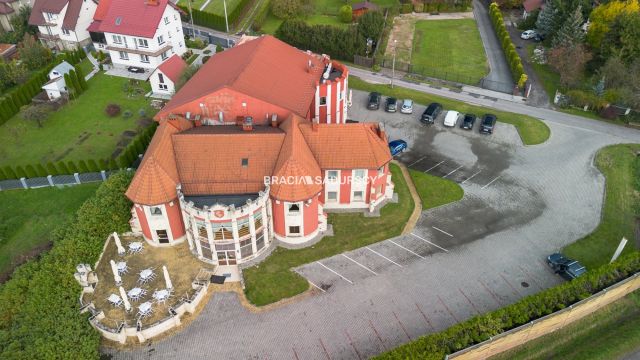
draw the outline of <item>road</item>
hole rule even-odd
[[[354,91],[354,104],[349,111],[362,120],[383,120],[390,137],[407,137],[411,151],[399,158],[412,168],[454,180],[463,187],[466,196],[460,202],[423,212],[413,233],[294,269],[312,281],[324,283],[326,291],[271,311],[255,314],[242,307],[234,293],[217,293],[193,322],[169,338],[132,351],[106,351],[118,359],[224,358],[229,359],[358,359],[372,356],[428,333],[442,330],[469,317],[507,305],[562,281],[544,265],[544,257],[592,231],[599,222],[604,194],[604,178],[592,164],[596,152],[605,145],[626,142],[640,142],[640,132],[552,111],[504,101],[493,101],[464,94],[442,93],[483,105],[544,118],[553,134],[545,144],[523,147],[513,126],[500,123],[492,137],[481,137],[458,129],[428,128],[420,127],[414,117],[364,111],[364,93]]]

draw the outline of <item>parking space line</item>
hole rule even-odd
[[[307,280],[310,284],[324,293],[327,292],[319,286],[307,279]]]
[[[424,156],[419,159],[408,165],[408,167],[410,167],[425,159],[427,157],[425,156]]]
[[[432,227],[432,228],[440,232],[449,236],[450,237],[454,237],[453,235],[437,227],[433,226]]]
[[[344,280],[350,283],[351,284],[353,284],[353,282],[337,272],[321,263],[322,262],[316,261],[316,263],[317,263],[328,270],[342,278]]]
[[[484,189],[489,186],[496,181],[501,178],[502,175],[499,176],[492,180],[488,183],[482,187],[480,188],[483,189]]]
[[[448,250],[436,244],[431,242],[426,239],[422,238],[422,237],[417,235],[413,233],[410,233],[410,234],[419,239],[446,252],[448,252]]]
[[[379,275],[376,272],[370,269],[364,265],[351,258],[344,254],[341,255],[359,266],[372,273],[375,275]]]
[[[434,169],[446,161],[447,160],[444,160],[442,161],[430,168],[423,172],[426,173],[430,171],[430,170]]]
[[[398,267],[402,267],[403,266],[390,259],[379,253],[367,246],[366,247],[367,249],[381,257],[398,266]]]
[[[398,244],[392,240],[390,240],[388,241],[399,247],[421,258],[421,259],[425,259],[425,257],[424,257],[419,254],[418,254],[411,250],[403,246]]]
[[[461,182],[461,184],[463,184],[467,182],[469,180],[470,180],[483,171],[481,170],[477,172],[472,175],[468,178]]]
[[[445,178],[452,174],[461,168],[462,168],[462,165],[461,165],[455,169],[447,174],[442,177]]]

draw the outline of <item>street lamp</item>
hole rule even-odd
[[[391,84],[391,88],[393,88],[393,84],[395,76],[395,66],[396,54],[397,44],[397,40],[394,40],[393,56],[392,63],[392,71]]]
[[[223,0],[224,12],[225,16],[225,20],[227,36],[227,48],[229,48],[229,36],[230,36],[229,32],[229,28],[227,12],[226,0]]]
[[[190,18],[191,26],[191,34],[192,40],[195,40],[195,29],[193,19],[193,15],[191,6],[191,2],[194,0],[191,0],[187,1],[188,5]]]

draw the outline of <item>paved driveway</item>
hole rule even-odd
[[[366,358],[431,332],[441,330],[470,317],[502,306],[561,282],[544,264],[545,256],[593,230],[599,221],[604,189],[604,178],[592,165],[594,155],[601,146],[626,141],[615,135],[619,131],[606,124],[607,134],[548,121],[553,136],[546,143],[530,147],[521,146],[513,127],[498,122],[495,135],[484,137],[457,129],[444,129],[438,124],[429,128],[419,126],[416,119],[421,109],[417,108],[414,116],[385,114],[382,110],[371,112],[362,109],[365,95],[354,91],[354,104],[349,113],[355,118],[384,121],[391,138],[407,138],[410,150],[398,158],[414,169],[448,177],[460,183],[465,191],[465,198],[458,203],[424,211],[413,233],[294,269],[323,289],[316,295],[269,312],[254,315],[243,308],[233,293],[216,294],[192,323],[173,336],[131,352],[125,351],[112,354],[119,359],[168,359],[177,358],[202,359],[351,359]],[[629,137],[638,135],[627,130],[623,134]]]

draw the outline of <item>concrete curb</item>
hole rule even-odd
[[[405,225],[401,234],[404,235],[411,233],[415,227],[420,216],[422,211],[422,204],[421,200],[418,195],[417,191],[408,171],[405,165],[395,160],[392,160],[392,164],[393,163],[399,166],[401,170],[410,192],[414,202],[414,208],[412,213],[410,217]]]

